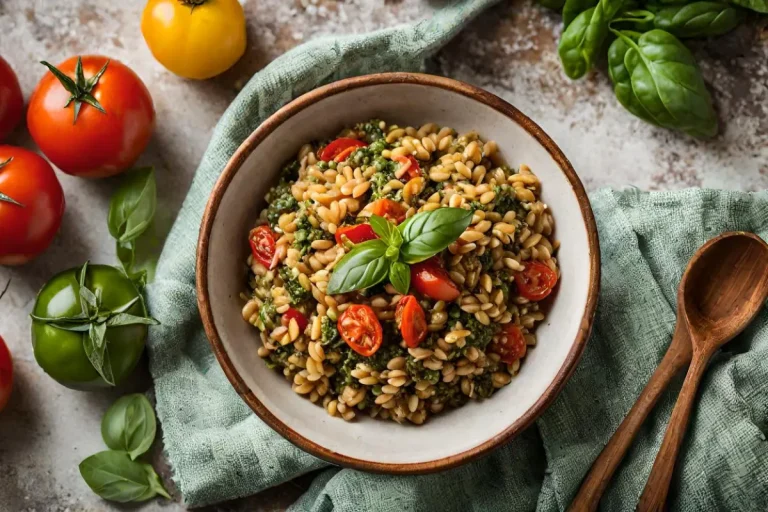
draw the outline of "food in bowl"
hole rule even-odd
[[[517,374],[528,348],[536,344],[535,326],[545,318],[540,302],[548,296],[559,280],[553,217],[547,205],[540,201],[541,182],[525,164],[515,170],[504,164],[495,141],[482,141],[476,132],[459,135],[451,128],[429,123],[417,129],[372,120],[342,131],[333,141],[305,144],[283,169],[279,182],[266,196],[267,205],[248,237],[250,245],[248,293],[244,293],[243,318],[260,330],[258,355],[290,381],[295,392],[323,405],[329,414],[351,420],[362,411],[379,418],[421,424],[432,413],[464,405],[468,400],[488,398]]]

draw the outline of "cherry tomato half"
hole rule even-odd
[[[405,220],[407,209],[399,203],[390,199],[382,198],[373,202],[371,206],[371,213],[386,218],[399,224]]]
[[[407,156],[397,156],[392,159],[396,161],[402,165],[400,166],[408,166],[405,172],[401,178],[402,179],[408,180],[422,176],[419,163],[411,154]]]
[[[416,291],[435,300],[441,300],[449,302],[454,300],[460,296],[460,292],[457,286],[451,279],[447,272],[441,268],[436,258],[433,257],[422,262],[411,265],[411,284]]]
[[[363,356],[368,357],[372,355],[380,348],[383,338],[383,334],[382,327],[372,308],[366,305],[359,305],[355,304],[348,307],[339,318],[337,326],[342,338],[354,351]]]
[[[290,320],[295,319],[299,327],[301,333],[303,333],[306,329],[308,325],[308,321],[306,317],[299,311],[293,308],[289,308],[281,317],[281,324],[287,327],[290,323]]]
[[[45,159],[28,150],[11,146],[0,146],[0,265],[19,265],[27,262],[41,253],[49,246],[59,229],[65,208],[65,200],[62,188],[52,168]]]
[[[499,335],[496,337],[490,347],[490,351],[501,356],[501,361],[507,364],[511,364],[525,356],[527,350],[527,346],[522,332],[519,326],[514,324],[506,324]]]
[[[518,289],[521,295],[531,301],[539,301],[547,297],[557,283],[558,277],[556,273],[546,265],[540,262],[526,262],[524,271],[515,273],[514,278]]]
[[[47,70],[30,99],[27,115],[27,125],[30,133],[41,150],[51,162],[65,173],[88,178],[97,178],[115,175],[130,168],[136,161],[148,144],[154,127],[155,115],[152,99],[148,90],[139,77],[129,68],[119,61],[102,56],[82,56],[83,75],[86,81],[96,77],[106,64],[104,71],[88,94],[102,106],[103,113],[87,102],[69,101],[73,95],[52,72]],[[75,82],[78,57],[73,57],[59,64],[58,70]],[[75,118],[75,106],[80,103],[80,111]]]
[[[0,336],[0,412],[5,407],[9,400],[13,384],[13,366],[10,352],[5,344],[4,340]]]
[[[364,223],[366,224],[360,224],[349,226],[342,226],[338,228],[335,234],[336,244],[343,245],[342,234],[353,243],[360,243],[378,238],[378,236],[374,231],[370,224]]]
[[[332,160],[339,162],[350,155],[349,154],[357,148],[367,146],[366,142],[350,138],[338,138],[327,145],[320,153],[320,159],[327,162]]]
[[[16,75],[8,63],[0,56],[0,141],[9,135],[18,124],[22,117],[24,104],[22,92]]]
[[[269,269],[274,269],[277,265],[275,235],[267,225],[261,225],[251,231],[249,235],[249,242],[254,259]]]
[[[395,319],[407,346],[411,348],[416,348],[425,338],[427,334],[427,325],[425,313],[415,296],[408,295],[401,298],[396,308]]]

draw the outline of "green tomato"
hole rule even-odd
[[[35,358],[42,369],[58,382],[72,389],[91,390],[109,386],[92,366],[85,352],[82,339],[89,333],[66,331],[33,319],[31,332]],[[56,317],[73,316],[82,312],[79,299],[79,288],[78,280],[80,268],[74,268],[55,275],[39,292],[33,311],[34,315],[41,317]],[[128,325],[108,328],[106,334],[107,346],[116,385],[122,381],[133,371],[143,352],[148,332],[147,325]],[[117,268],[104,265],[89,265],[87,272],[86,285],[93,293],[102,295],[102,309],[117,309],[140,295],[134,283]],[[142,301],[137,301],[126,313],[138,316],[145,316],[146,312]]]

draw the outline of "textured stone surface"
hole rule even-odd
[[[768,188],[768,33],[763,22],[755,20],[724,38],[692,45],[713,93],[722,122],[721,137],[704,143],[642,123],[622,110],[614,98],[605,71],[596,71],[574,84],[561,73],[556,53],[561,17],[523,0],[505,1],[480,17],[431,63],[431,71],[479,85],[510,101],[542,126],[561,145],[590,190],[605,186],[633,186],[650,190],[696,186],[754,190]],[[0,52],[16,70],[27,98],[45,69],[36,62],[45,59],[55,63],[77,53],[103,53],[127,63],[142,77],[152,91],[159,120],[153,140],[141,163],[156,166],[160,193],[159,231],[168,230],[218,118],[248,78],[286,50],[316,35],[368,31],[426,16],[448,0],[243,0],[248,18],[249,44],[246,56],[226,74],[205,82],[190,82],[171,75],[153,60],[140,35],[139,20],[144,1],[102,2],[94,0],[1,0],[0,5]],[[29,341],[27,316],[37,290],[54,272],[90,261],[114,263],[114,250],[106,228],[106,208],[116,180],[87,182],[59,174],[67,196],[67,208],[61,232],[49,250],[34,262],[18,269],[0,268],[0,288],[11,278],[9,293],[0,300],[0,332],[15,355],[16,385],[10,407],[0,415],[0,510],[103,510],[111,508],[88,490],[78,474],[77,465],[84,457],[103,449],[98,423],[104,410],[121,393],[147,390],[151,383],[144,367],[128,385],[109,393],[87,394],[71,391],[56,384],[37,368]],[[215,510],[271,510],[283,508],[305,489],[308,477],[254,497],[223,505]],[[153,461],[171,490],[170,471],[156,442]],[[22,126],[13,136],[12,143],[34,147]],[[141,510],[169,510],[177,508],[158,501]]]

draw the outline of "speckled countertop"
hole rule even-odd
[[[712,142],[701,142],[644,124],[628,115],[615,101],[606,73],[600,70],[573,84],[561,72],[556,53],[561,17],[524,0],[504,1],[478,18],[430,63],[430,71],[476,84],[510,101],[542,126],[566,152],[589,190],[610,186],[656,190],[696,186],[755,190],[768,188],[768,27],[757,20],[720,39],[695,43],[694,50],[713,93],[722,123],[721,135]],[[45,69],[36,62],[45,59],[55,63],[78,53],[102,53],[126,62],[143,78],[153,94],[158,120],[153,140],[141,163],[156,166],[160,198],[159,225],[168,230],[219,117],[247,78],[290,48],[319,34],[368,31],[427,16],[449,0],[243,0],[248,20],[249,44],[246,56],[230,71],[207,82],[189,82],[171,75],[153,60],[141,37],[138,24],[144,1],[106,2],[91,0],[0,0],[0,52],[16,70],[27,98]],[[0,268],[0,288],[11,278],[10,290],[0,303],[0,331],[15,355],[16,386],[9,408],[0,415],[0,511],[70,511],[111,510],[111,506],[91,493],[78,474],[77,464],[85,457],[102,449],[98,423],[104,410],[120,394],[152,387],[145,365],[129,385],[112,393],[87,394],[71,391],[56,384],[37,368],[29,341],[27,316],[37,290],[53,273],[89,260],[106,263],[115,261],[106,223],[107,205],[115,180],[89,182],[60,174],[68,203],[61,232],[49,250],[34,262],[18,269]],[[306,477],[252,497],[208,509],[213,510],[279,510],[291,503],[309,483]],[[154,448],[154,461],[168,485],[173,488],[160,446]],[[153,501],[141,510],[181,510],[182,505]],[[29,137],[20,127],[11,142],[32,148]]]

